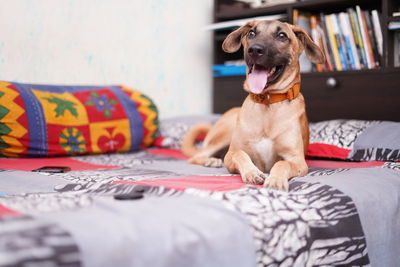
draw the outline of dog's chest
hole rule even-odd
[[[267,170],[267,171],[271,168],[274,163],[276,159],[276,152],[274,148],[274,144],[272,140],[268,138],[264,138],[260,140],[259,141],[252,144],[253,150],[256,157],[256,158],[252,160],[255,161],[256,165],[258,165],[262,164],[263,169]],[[259,162],[259,164],[256,163]]]

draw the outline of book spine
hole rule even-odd
[[[369,51],[368,41],[367,39],[367,35],[365,31],[366,26],[364,21],[363,19],[362,12],[359,6],[357,4],[356,8],[357,16],[361,35],[363,42],[363,48],[364,52],[367,62],[367,67],[369,68],[373,68],[373,65]]]
[[[400,32],[396,32],[394,35],[394,67],[400,67]]]
[[[322,49],[323,49],[322,41],[321,38],[319,30],[318,32],[318,27],[317,20],[316,16],[312,15],[311,17],[310,15],[311,36],[312,38],[315,43]],[[318,72],[322,72],[323,70],[322,64],[315,64],[315,68],[317,71]]]
[[[350,43],[353,54],[354,59],[356,68],[358,70],[362,69],[362,64],[359,52],[359,50],[356,45],[356,38],[354,33],[353,28],[350,17],[350,14],[346,13],[344,13],[345,15],[344,17],[347,30],[348,33],[350,37]]]
[[[353,34],[355,38],[355,42],[360,61],[361,69],[368,68],[366,56],[365,55],[363,42],[361,34],[359,27],[358,18],[356,13],[354,9],[350,8],[349,8],[347,12],[348,12],[350,20],[352,27]]]
[[[352,38],[346,19],[346,14],[342,12],[339,15],[339,20],[340,26],[344,41],[345,41],[345,46],[347,53],[350,66],[351,70],[355,70],[359,69],[359,66],[357,66],[354,54],[355,54],[356,51],[353,52],[352,42],[351,38]]]
[[[342,70],[342,66],[341,63],[337,46],[336,42],[336,38],[333,31],[332,23],[330,15],[325,15],[325,20],[327,24],[327,28],[328,32],[329,40],[334,57],[334,61],[336,70],[340,71]]]
[[[368,31],[368,33],[371,45],[373,56],[375,64],[375,67],[379,67],[380,65],[380,56],[378,50],[377,39],[374,32],[372,23],[372,19],[370,13],[366,11],[364,13],[365,15],[366,23]]]
[[[293,9],[293,25],[298,25],[298,16],[299,12],[298,9]]]
[[[337,46],[340,59],[342,70],[346,70],[349,69],[349,65],[347,57],[345,45],[339,26],[337,16],[336,14],[331,14],[331,19],[334,35],[336,39],[336,44]]]
[[[311,29],[309,15],[308,13],[298,13],[297,24],[299,26],[303,29],[308,33],[310,34],[311,33]],[[301,54],[299,58],[300,66],[300,71],[303,72],[309,72],[313,71],[313,65],[308,59],[305,54]]]
[[[373,25],[375,36],[377,40],[378,52],[379,53],[381,58],[382,58],[383,54],[383,39],[381,26],[378,13],[377,10],[372,10],[371,14],[372,16]]]
[[[367,23],[366,16],[366,11],[361,11],[361,15],[363,22],[365,36],[367,44],[366,48],[367,47],[371,63],[371,68],[376,68],[375,59],[372,46],[372,41],[370,37]]]
[[[400,22],[398,21],[390,21],[388,24],[388,29],[391,30],[395,30],[393,31],[400,30]]]
[[[326,57],[325,67],[327,71],[333,71],[334,69],[334,62],[333,55],[330,44],[329,43],[329,38],[326,24],[324,14],[322,13],[320,13],[320,28],[323,41],[325,57]]]

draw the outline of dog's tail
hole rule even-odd
[[[213,125],[206,123],[203,124],[199,124],[194,126],[186,133],[184,137],[183,137],[181,150],[183,154],[189,157],[193,156],[194,155],[200,151],[200,149],[197,149],[195,145],[196,143],[196,139],[201,135],[206,135],[209,131]]]

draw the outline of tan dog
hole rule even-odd
[[[288,180],[293,177],[305,175],[308,171],[304,156],[309,140],[308,120],[306,116],[304,99],[300,91],[299,56],[304,50],[309,60],[315,63],[323,63],[325,59],[324,54],[304,30],[299,27],[277,21],[254,21],[248,23],[227,36],[222,46],[225,52],[232,53],[238,51],[243,45],[247,71],[246,79],[243,89],[249,93],[241,108],[234,108],[225,113],[216,123],[213,127],[206,125],[200,125],[193,128],[184,138],[182,152],[192,157],[189,162],[206,166],[222,167],[222,160],[213,156],[224,147],[230,146],[225,157],[223,162],[230,173],[240,173],[244,183],[263,184],[267,187],[288,191]],[[196,136],[202,132],[207,134],[204,143],[204,148],[197,150],[194,146]],[[266,171],[270,176],[265,175]]]

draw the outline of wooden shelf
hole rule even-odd
[[[308,78],[319,77],[324,77],[329,78],[327,77],[344,76],[351,76],[355,77],[360,76],[364,76],[370,74],[389,74],[398,73],[400,76],[400,67],[395,67],[391,68],[381,68],[375,69],[355,70],[343,71],[321,72],[311,72],[301,73],[302,77]],[[245,76],[243,73],[243,75],[221,76],[215,77],[213,78],[222,79],[226,79],[241,77],[245,80]]]
[[[304,11],[317,12],[321,11],[321,7],[322,7],[330,12],[336,12],[348,7],[353,7],[359,5],[364,8],[375,9],[381,10],[379,3],[374,1],[352,0],[307,0],[309,1],[304,1],[285,4],[275,5],[266,7],[258,8],[250,8],[241,10],[229,11],[220,11],[215,14],[215,19],[219,21],[259,16],[276,14],[281,13],[285,13],[289,15],[293,9],[300,9]]]
[[[302,76],[311,77],[319,77],[326,76],[326,77],[339,75],[343,75],[348,76],[346,75],[357,76],[363,76],[367,74],[378,73],[382,73],[382,74],[386,73],[390,73],[394,72],[399,71],[399,70],[384,68],[378,68],[376,69],[367,69],[357,70],[339,71],[335,71],[327,72],[329,71],[323,72],[314,72],[302,73]]]
[[[309,72],[301,73],[302,77],[332,77],[340,75],[341,76],[364,76],[370,74],[385,74],[396,73],[400,73],[400,67],[394,67],[392,68],[387,68],[367,69],[359,70],[337,71],[333,71],[327,72],[329,71],[321,72]],[[222,78],[239,77],[245,77],[245,75],[235,75],[233,76],[218,76],[218,78]]]
[[[400,17],[395,17],[391,14],[400,8],[399,0],[309,0],[254,9],[247,8],[242,10],[218,11],[218,3],[228,4],[231,0],[215,0],[215,22],[276,14],[286,14],[288,21],[292,21],[293,10],[297,9],[301,12],[308,12],[317,14],[322,13],[326,14],[343,12],[348,8],[353,8],[358,5],[365,10],[377,9],[380,14],[384,45],[384,55],[379,69],[371,69],[325,72],[318,72],[302,73],[302,86],[308,109],[309,118],[313,121],[338,118],[388,120],[400,121],[398,110],[400,106],[400,68],[393,67],[394,49],[394,34],[386,28],[390,21],[400,21]],[[245,75],[231,76],[214,77],[213,81],[214,87],[214,112],[221,113],[234,106],[240,106],[246,94],[242,88]],[[221,44],[229,31],[214,32],[214,64],[221,64],[225,61],[243,59],[242,52],[231,54],[224,53],[221,48]],[[326,82],[332,77],[337,81],[337,86],[329,87]]]
[[[286,5],[278,5],[269,7],[252,9],[245,9],[238,11],[221,12],[217,12],[215,15],[216,20],[221,21],[223,20],[236,19],[251,17],[276,14],[283,13],[287,13],[287,8],[291,6],[288,4],[284,4]]]
[[[322,11],[330,13],[335,13],[341,10],[358,5],[362,8],[372,9],[376,9],[380,10],[381,6],[378,1],[353,0],[308,0],[310,1],[305,1],[294,3],[292,6],[293,9],[299,9],[305,11],[309,11],[320,12]]]

